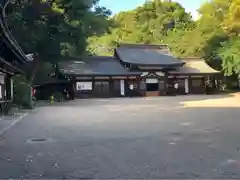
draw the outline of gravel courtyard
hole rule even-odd
[[[222,95],[209,96],[191,96],[144,98],[104,99],[96,99],[76,100],[52,106],[39,107],[13,126],[0,136],[0,178],[19,178],[44,179],[48,178],[111,179],[119,178],[124,179],[150,179],[173,178],[177,179],[196,178],[240,178],[240,103],[235,97],[227,101],[219,101],[226,97]],[[0,119],[0,127],[4,121]]]

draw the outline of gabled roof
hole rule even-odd
[[[167,45],[153,45],[133,44],[122,44],[117,48],[115,49],[115,53],[118,58],[124,63],[132,64],[140,66],[154,66],[169,67],[176,67],[181,66],[185,63],[180,60],[172,56],[170,50],[169,50]]]
[[[122,65],[119,60],[118,61],[115,57],[101,56],[89,56],[81,59],[72,59],[63,61],[58,64],[59,69],[60,73],[64,74],[65,75],[69,75],[90,76],[115,76],[134,75],[139,75],[142,73],[138,72],[133,72],[129,71],[122,66]]]
[[[215,70],[208,65],[203,58],[193,57],[186,57],[182,58],[179,58],[185,62],[185,65],[179,68],[174,71],[171,71],[170,74],[176,74],[189,75],[193,75],[210,74],[216,74],[220,73],[219,71]]]

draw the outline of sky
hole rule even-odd
[[[113,12],[113,14],[117,13],[121,11],[124,11],[136,8],[138,6],[144,3],[146,0],[109,0],[100,0],[100,5],[105,7],[109,9]],[[198,16],[198,15],[196,10],[206,1],[204,0],[174,0],[182,4],[185,8],[187,12],[191,12],[192,15],[195,20]]]

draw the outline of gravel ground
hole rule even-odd
[[[30,113],[0,136],[0,178],[19,178],[44,179],[48,178],[109,179],[119,178],[124,179],[158,179],[165,178],[169,179],[210,178],[240,178],[240,112],[238,107],[224,106],[187,106],[186,102],[200,102],[210,98],[215,101],[225,96],[220,95],[216,96],[191,96],[143,98],[109,99],[97,99],[77,100],[59,104],[51,107],[43,106]],[[2,121],[0,121],[0,129]]]

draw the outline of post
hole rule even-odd
[[[113,93],[113,81],[112,77],[109,77],[109,93],[110,97],[113,96],[114,96]]]
[[[125,96],[125,84],[124,80],[120,80],[120,92],[121,96]]]
[[[214,75],[212,78],[212,86],[214,93],[216,91],[217,87],[216,81],[216,77]]]
[[[188,78],[189,90],[189,94],[193,93],[192,92],[193,87],[192,86],[192,77],[190,75]]]
[[[13,87],[14,89],[13,85],[13,81],[12,77],[10,77],[10,81],[11,87],[10,85],[11,89],[11,100],[15,99],[14,98],[14,92]]]
[[[204,76],[202,79],[202,86],[204,89],[203,88],[204,94],[205,94],[209,93],[207,91],[207,87],[205,81],[206,81],[206,77]]]
[[[189,79],[187,78],[185,78],[185,94],[189,94]]]
[[[240,73],[238,76],[238,87],[240,90]]]
[[[168,93],[168,71],[165,71],[164,76],[164,94],[167,95]]]
[[[141,95],[141,88],[140,87],[141,79],[138,75],[136,78],[137,82],[137,89],[138,95]]]
[[[8,75],[6,75],[5,78],[5,88],[6,96],[6,100],[12,100],[13,98],[13,83],[11,77]]]

